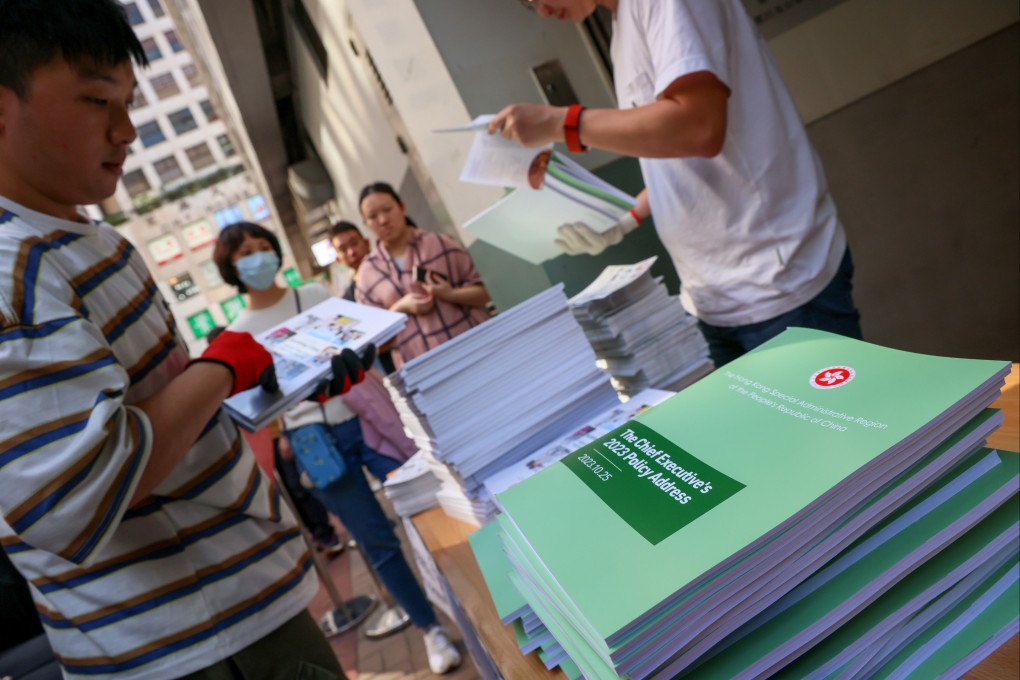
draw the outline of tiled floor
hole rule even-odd
[[[438,677],[429,670],[421,631],[412,625],[383,639],[368,639],[360,627],[331,638],[330,642],[350,680],[423,680]],[[341,596],[345,599],[362,594],[377,594],[375,583],[368,571],[362,555],[355,549],[348,548],[327,563],[328,571]],[[453,634],[464,660],[459,668],[441,677],[457,680],[478,680],[479,676],[460,639],[460,634],[456,627],[442,612],[437,610],[440,620]],[[333,606],[325,587],[321,590],[308,608],[318,621]],[[415,566],[401,527],[398,522],[397,531],[405,546],[405,553],[410,564]],[[386,502],[380,498],[391,517],[396,517]]]

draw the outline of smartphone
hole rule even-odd
[[[438,272],[432,271],[427,268],[415,265],[413,268],[413,273],[414,279],[420,283],[429,283],[429,274],[433,274],[438,278],[445,280],[449,280],[446,276]]]

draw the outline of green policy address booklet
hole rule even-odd
[[[525,539],[569,602],[568,607],[582,616],[603,641],[609,639],[719,563],[766,535],[858,470],[960,403],[997,389],[1010,367],[1006,362],[935,357],[899,351],[819,331],[792,328],[626,424],[498,496],[506,516]]]

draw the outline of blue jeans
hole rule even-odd
[[[426,630],[437,622],[436,615],[403,554],[400,542],[389,520],[370,488],[362,469],[363,464],[380,480],[385,479],[387,473],[399,467],[400,463],[373,450],[364,444],[359,421],[355,418],[329,428],[347,466],[347,470],[341,478],[323,489],[313,489],[312,493],[327,509],[338,517],[356,541],[359,547],[391,595],[408,614],[416,626]]]
[[[727,327],[715,326],[699,320],[699,326],[708,344],[710,355],[717,368],[746,353],[792,326],[822,330],[862,340],[859,313],[853,302],[852,289],[853,262],[848,248],[832,281],[815,297],[800,307],[768,320],[743,326]]]

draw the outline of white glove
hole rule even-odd
[[[608,247],[620,243],[625,235],[635,229],[640,223],[632,211],[628,211],[619,221],[604,232],[600,233],[596,232],[583,222],[564,224],[557,228],[557,237],[554,242],[557,247],[568,255],[577,255],[581,254],[598,255]]]

